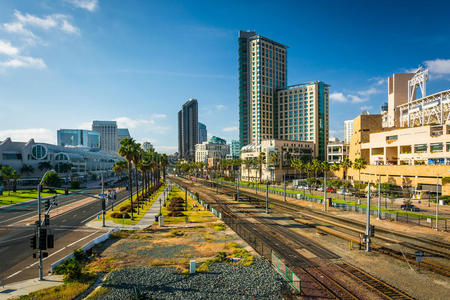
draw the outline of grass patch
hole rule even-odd
[[[79,295],[87,290],[95,281],[96,277],[95,276],[84,282],[69,282],[62,284],[64,285],[44,289],[37,291],[31,293],[27,295],[19,297],[18,299],[23,300],[33,300],[37,299],[42,300],[67,299],[74,299]]]
[[[429,218],[435,221],[436,217],[434,215],[430,215],[417,213],[393,209],[387,209],[382,207],[381,211],[395,215],[396,214],[403,216],[408,216],[410,217],[423,219],[425,220]],[[358,205],[358,204],[352,201],[346,201],[341,199],[333,198],[332,197],[332,201],[336,203],[345,204],[365,209],[368,208],[366,204],[362,203]],[[285,192],[292,194],[300,195],[303,197],[319,199],[323,199],[323,196],[310,194],[310,193],[301,192],[294,190],[289,190],[289,189]],[[241,181],[241,186],[248,188],[254,188],[255,184],[251,182]],[[284,192],[284,190],[279,188],[271,188],[270,186],[269,190],[281,192]],[[377,206],[372,206],[371,204],[370,209],[375,211],[378,209]],[[260,188],[265,189],[267,186],[258,184],[257,186]],[[219,180],[225,183],[232,183],[232,182],[221,179]],[[439,220],[447,220],[448,218],[443,217],[439,217]],[[306,199],[299,199],[304,200],[309,201]]]
[[[216,231],[224,231],[226,228],[224,224],[216,224],[218,225],[214,225],[213,229]]]
[[[86,299],[90,300],[97,299],[104,295],[108,292],[108,288],[101,286],[93,291],[89,296],[84,299]]]
[[[3,191],[3,195],[0,196],[0,206],[3,206],[18,203],[36,199],[38,198],[38,194],[36,189],[30,189],[26,190],[17,190],[16,192],[10,191]],[[45,189],[44,190],[41,194],[42,199],[43,198],[58,195],[64,194],[64,190],[62,189],[58,189],[54,191],[56,192],[50,192],[49,190]]]
[[[135,212],[133,213],[134,221],[129,218],[116,218],[111,215],[118,213],[123,209],[131,205],[130,199],[127,200],[114,207],[114,211],[109,210],[106,214],[105,219],[107,221],[113,221],[114,223],[128,225],[135,225],[139,222],[156,200],[163,191],[167,184],[163,184],[156,192],[151,195],[147,201],[147,204],[144,204],[139,210],[139,215],[137,212],[137,205],[136,198],[137,200],[137,195],[133,195],[133,208]],[[131,215],[130,211],[127,215]],[[142,191],[141,193],[139,195],[142,195]],[[97,220],[101,220],[101,218]]]

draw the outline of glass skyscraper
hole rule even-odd
[[[100,149],[100,133],[88,130],[76,129],[59,129],[57,132],[57,144],[60,146],[83,146],[95,149]]]
[[[207,141],[207,129],[206,125],[200,122],[198,124],[198,142],[199,144]]]
[[[184,105],[183,103],[182,109],[178,113],[178,147],[179,157],[184,159],[188,161],[193,161],[195,158],[195,145],[198,144],[198,106],[197,99],[189,99]]]

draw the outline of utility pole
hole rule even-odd
[[[270,213],[269,212],[268,210],[269,208],[269,199],[268,201],[269,197],[268,198],[269,190],[269,181],[267,181],[266,184],[266,214]]]
[[[240,197],[239,193],[240,191],[240,168],[239,170],[238,177],[237,192],[237,201],[239,201]]]
[[[369,252],[370,252],[370,199],[371,193],[370,186],[370,182],[368,182],[368,189],[367,202],[366,215],[367,213],[366,228],[366,233],[365,231],[366,237],[366,251]]]
[[[439,179],[439,174],[437,175],[436,190],[436,231],[438,231],[438,224],[439,208],[439,199],[438,195]]]
[[[286,174],[285,173],[283,174],[284,180],[284,201],[286,201]]]
[[[38,193],[38,216],[37,233],[37,237],[38,245],[39,245],[40,237],[41,217],[41,195],[40,190],[41,192],[41,185],[42,181],[41,179],[41,183],[39,183],[37,187]],[[39,246],[39,280],[41,281],[43,280],[43,276],[42,257],[42,250],[40,249],[41,247]]]
[[[381,175],[379,175],[378,192],[378,206],[377,219],[381,219]]]
[[[323,187],[324,193],[324,210],[326,213],[327,209],[327,186],[326,182],[327,178],[326,177],[326,171],[324,171],[324,189]]]

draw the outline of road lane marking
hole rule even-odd
[[[83,240],[90,236],[91,236],[99,232],[99,230],[97,230],[97,231],[91,234],[76,241],[54,252],[45,258],[43,258],[43,261],[62,251]],[[35,262],[26,267],[21,270],[18,271],[7,277],[5,278],[8,279],[15,276],[19,274],[23,271],[32,267],[39,263],[39,260]]]

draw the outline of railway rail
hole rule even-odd
[[[337,270],[350,277],[356,282],[361,282],[364,275],[368,281],[363,284],[386,299],[413,299],[402,292],[379,280],[367,273],[341,260],[339,256],[325,248],[311,241],[305,237],[290,230],[282,225],[267,218],[258,216],[244,209],[237,209],[233,212],[223,199],[222,201],[213,191],[204,188],[200,193],[200,197],[206,197],[215,201],[210,203],[222,212],[222,220],[228,225],[252,246],[256,244],[256,238],[262,241],[277,254],[282,256],[288,266],[292,268],[298,273],[303,273],[302,283],[305,281],[305,274],[313,284],[327,295],[313,295],[316,297],[323,297],[337,299],[360,299],[357,295],[340,282],[322,270],[321,271],[320,266],[305,257],[298,252],[294,250],[290,244],[295,244],[306,249],[321,259],[326,259],[333,262]],[[243,227],[253,235],[253,240],[247,236],[243,236],[239,233],[239,229],[237,225],[241,226],[241,232]],[[337,261],[347,267],[352,266],[352,274],[348,270],[344,270],[332,261]],[[241,214],[252,218],[258,222],[251,222],[238,216]],[[182,186],[187,187],[186,183],[178,179],[172,179]],[[254,247],[255,250],[264,256],[264,250],[260,251]],[[232,195],[224,190],[224,194]]]

